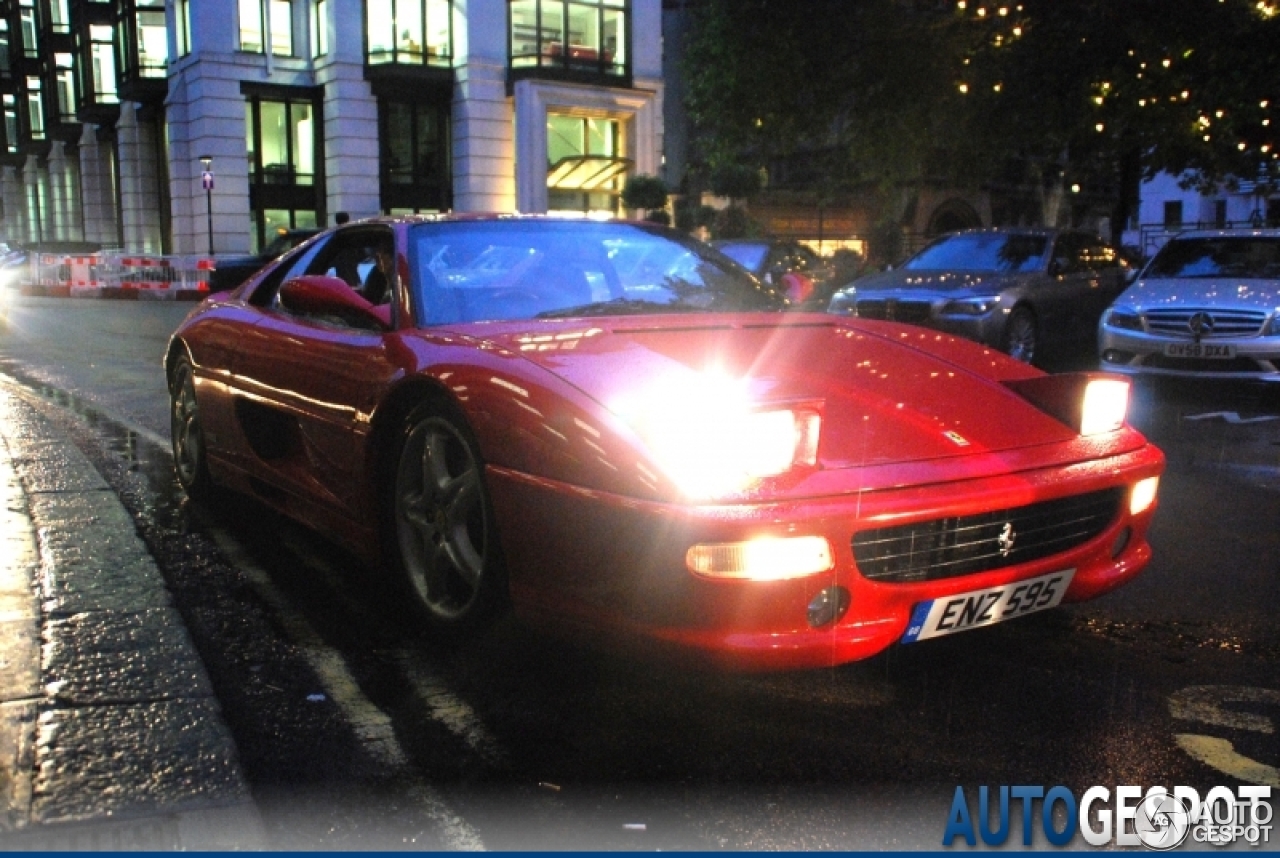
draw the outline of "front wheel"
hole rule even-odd
[[[406,421],[394,477],[393,512],[396,558],[406,584],[430,631],[442,637],[453,638],[475,629],[496,614],[506,593],[495,522],[477,446],[463,420],[449,410],[426,405],[414,411]]]
[[[176,474],[179,482],[188,495],[194,499],[206,498],[212,489],[212,481],[208,469],[205,436],[198,403],[195,396],[194,371],[189,359],[184,355],[176,360],[170,374],[171,422],[171,442]]]
[[[1035,360],[1038,343],[1038,332],[1036,317],[1026,307],[1016,307],[1006,321],[1002,344],[1004,351],[1015,359],[1030,364]]]

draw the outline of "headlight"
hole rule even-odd
[[[761,404],[752,402],[743,384],[715,375],[698,375],[680,382],[669,381],[651,392],[636,395],[614,404],[612,410],[629,423],[643,439],[657,464],[689,498],[714,498],[744,490],[763,478],[780,475],[796,467],[815,465],[821,418],[817,403],[793,404]]]
[[[959,299],[948,301],[941,309],[941,315],[978,316],[985,315],[995,308],[999,302],[999,296],[985,296]]]
[[[1109,327],[1127,330],[1142,331],[1143,327],[1140,314],[1135,310],[1125,307],[1118,307],[1107,310],[1103,317],[1103,324]]]
[[[1154,504],[1157,494],[1159,477],[1151,477],[1139,481],[1133,486],[1130,497],[1130,515],[1137,515],[1145,511]]]
[[[1128,380],[1104,378],[1093,378],[1085,386],[1079,432],[1083,435],[1099,434],[1117,430],[1123,425],[1126,418],[1130,386]]]
[[[1272,316],[1264,327],[1262,333],[1263,336],[1280,336],[1280,308]]]
[[[1069,426],[1081,435],[1094,435],[1118,430],[1126,422],[1130,383],[1126,378],[1100,373],[1085,373],[1077,372],[1046,375],[1023,379],[1009,380],[1002,383],[1016,392],[1038,408]]]

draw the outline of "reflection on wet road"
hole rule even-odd
[[[382,577],[314,534],[243,497],[227,496],[194,508],[177,489],[167,446],[167,407],[159,365],[164,335],[182,313],[170,305],[96,303],[97,312],[58,315],[65,303],[29,301],[14,311],[15,336],[0,340],[1,379],[67,429],[123,500],[159,564],[209,672],[274,845],[292,848],[552,848],[705,849],[938,848],[956,785],[1062,783],[1080,791],[1094,784],[1238,785],[1198,736],[1225,742],[1262,777],[1280,765],[1278,732],[1249,728],[1280,722],[1280,637],[1273,618],[1280,594],[1280,422],[1251,419],[1280,413],[1275,394],[1250,388],[1140,387],[1134,419],[1170,456],[1152,540],[1157,556],[1142,578],[1108,598],[967,634],[892,649],[878,658],[833,670],[758,676],[693,673],[562,643],[508,621],[465,645],[444,649],[421,635]],[[1246,720],[1209,722],[1188,701],[1217,700]],[[106,337],[111,366],[83,365]],[[140,332],[133,350],[118,332],[126,327]],[[1189,417],[1230,412],[1243,419]]]

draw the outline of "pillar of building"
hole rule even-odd
[[[48,171],[50,194],[50,218],[53,238],[57,240],[75,241],[84,240],[83,218],[81,202],[78,154],[67,154],[67,145],[62,141],[53,141],[48,160]]]
[[[513,165],[516,155],[513,127],[512,103],[506,92],[507,56],[507,7],[505,3],[472,3],[465,10],[464,34],[457,48],[461,59],[456,68],[456,84],[452,109],[453,129],[452,145],[454,206],[456,211],[513,211],[517,203]]]
[[[54,239],[49,220],[49,210],[48,175],[46,170],[40,166],[37,156],[28,154],[22,173],[26,208],[29,214],[30,222],[28,233],[28,241],[42,241]]]
[[[363,0],[332,0],[327,6],[328,18],[320,24],[327,28],[329,52],[315,60],[316,83],[324,87],[323,115],[324,157],[326,200],[330,223],[337,212],[347,212],[353,220],[380,214],[378,117],[376,100],[364,75],[363,39],[349,37],[349,22],[362,20]]]
[[[151,254],[161,253],[163,245],[161,232],[159,180],[155,166],[161,156],[152,124],[139,121],[136,103],[126,102],[121,105],[121,114],[117,125],[119,160],[120,205],[122,220],[124,248],[132,252]]]
[[[12,166],[0,167],[0,200],[2,200],[4,216],[2,240],[9,243],[30,241],[30,226],[26,204],[26,195],[22,169]]]
[[[79,143],[79,153],[82,205],[84,221],[84,236],[86,240],[100,243],[107,247],[114,247],[120,243],[119,230],[116,214],[114,176],[111,168],[112,142],[99,140],[98,126],[85,124]]]

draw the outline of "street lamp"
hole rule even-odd
[[[206,193],[208,253],[211,257],[214,253],[212,209],[212,192],[214,185],[214,176],[211,168],[212,162],[212,157],[208,155],[203,155],[198,158],[203,165],[202,184]]]

